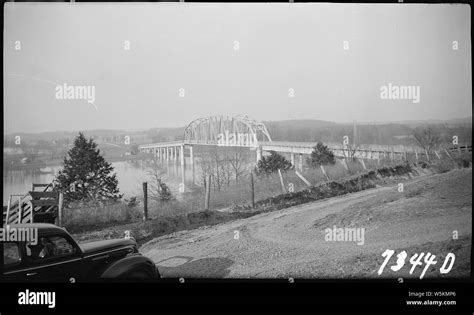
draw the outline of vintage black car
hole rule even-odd
[[[160,279],[160,274],[154,263],[148,258],[141,255],[138,251],[136,241],[131,238],[105,240],[81,244],[77,243],[66,230],[55,225],[42,223],[35,223],[31,224],[17,224],[9,225],[9,231],[13,228],[32,229],[37,229],[38,234],[35,241],[3,241],[4,259],[3,281],[10,282],[90,282],[102,279]]]

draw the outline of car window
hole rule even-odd
[[[9,242],[4,242],[3,245],[4,259],[3,257],[4,266],[8,266],[13,265],[20,262],[21,260],[20,255],[19,248],[17,243]]]
[[[46,237],[44,236],[39,238],[37,244],[27,244],[27,256],[36,261],[40,261],[45,260],[51,258],[67,256],[72,255],[76,253],[76,248],[65,238],[61,236],[50,236]]]
[[[74,254],[76,251],[75,247],[65,238],[60,236],[53,236],[55,237],[50,237],[49,239],[54,246],[54,253],[56,256],[69,255]]]

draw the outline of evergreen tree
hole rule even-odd
[[[256,168],[256,172],[258,175],[265,174],[270,174],[278,171],[278,169],[285,171],[292,167],[291,162],[289,161],[283,156],[274,151],[270,151],[270,155],[266,157],[263,156],[258,163]]]
[[[87,140],[82,132],[78,136],[74,141],[74,146],[68,151],[68,155],[64,159],[64,167],[59,172],[55,180],[55,188],[63,192],[66,201],[81,200],[115,200],[123,197],[119,192],[118,185],[118,181],[115,173],[112,174],[113,169],[112,165],[105,160],[93,139]]]
[[[333,152],[326,146],[321,143],[318,143],[313,149],[311,156],[307,159],[307,163],[313,167],[319,167],[320,165],[335,164],[336,161]]]

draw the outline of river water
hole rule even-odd
[[[4,170],[3,185],[3,205],[7,205],[8,201],[10,195],[19,194],[23,195],[28,192],[31,188],[32,183],[51,183],[55,175],[63,167],[59,165],[41,169],[31,170]],[[123,193],[125,198],[131,196],[142,195],[142,183],[146,181],[151,181],[152,179],[150,172],[152,168],[151,164],[141,160],[139,161],[124,161],[111,163],[117,176],[120,192]],[[172,191],[177,191],[182,180],[181,171],[181,167],[170,162],[169,166],[163,165],[161,170],[165,181],[169,186]],[[189,166],[185,170],[185,183],[193,180],[193,175]],[[195,167],[195,179],[198,181],[197,173],[199,169]]]

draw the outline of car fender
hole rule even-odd
[[[160,278],[160,275],[156,266],[152,260],[144,256],[140,255],[132,255],[115,262],[112,264],[102,273],[101,278],[119,278],[126,277],[130,272],[138,270],[144,270],[154,277]]]

